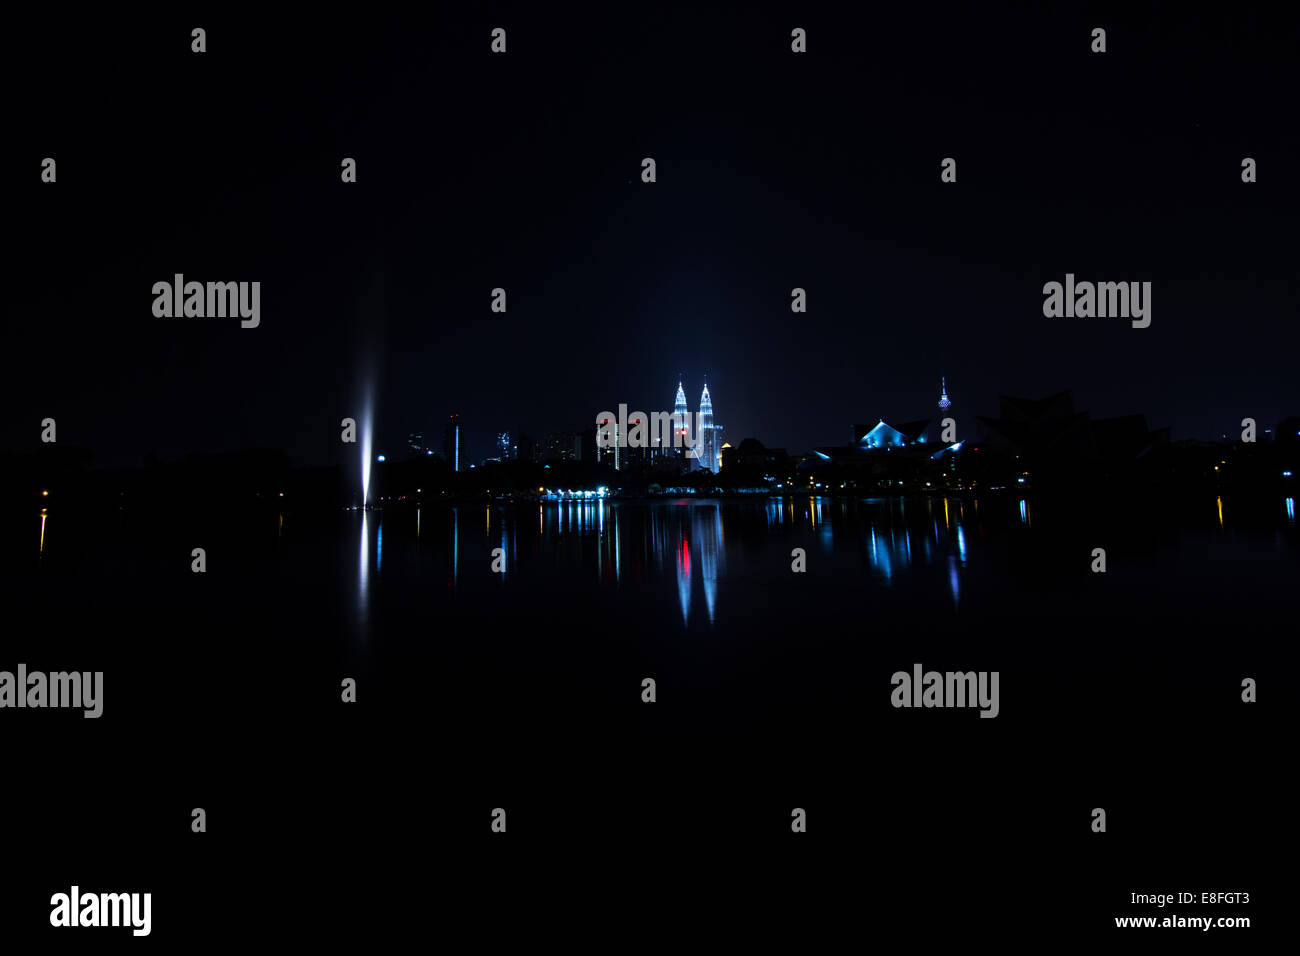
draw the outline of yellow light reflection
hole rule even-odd
[[[1222,502],[1221,496],[1217,498],[1218,521],[1220,529],[1222,529],[1224,525]]]

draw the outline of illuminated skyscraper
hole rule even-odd
[[[453,413],[444,427],[443,446],[444,456],[455,472],[459,472],[462,467],[461,463],[462,443],[462,428],[459,415]]]
[[[704,384],[699,410],[699,433],[696,446],[699,451],[698,467],[716,473],[719,467],[717,441],[713,423],[713,409],[708,386]]]
[[[941,397],[938,403],[938,408],[945,413],[952,405],[946,392],[946,377],[941,378]]]
[[[624,449],[620,448],[618,443],[620,438],[617,419],[600,419],[597,424],[596,433],[598,437],[603,432],[606,437],[597,439],[596,443],[595,460],[600,463],[608,465],[616,470],[621,470],[621,453]],[[600,447],[601,441],[609,441],[605,447]]]
[[[687,435],[689,419],[689,410],[681,381],[679,379],[674,404],[673,437],[672,446],[666,450],[666,454],[673,457],[683,457],[686,451],[684,439]],[[683,447],[678,447],[679,441]]]

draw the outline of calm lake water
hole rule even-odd
[[[1273,722],[1292,631],[1298,554],[1293,502],[1051,502],[1021,499],[799,499],[459,505],[306,515],[273,512],[233,516],[127,510],[111,516],[48,514],[42,544],[31,516],[11,516],[5,537],[7,604],[17,615],[5,638],[4,665],[105,671],[105,717],[10,710],[11,761],[48,789],[21,813],[34,834],[57,832],[84,810],[80,780],[116,781],[96,798],[121,827],[63,844],[74,858],[130,860],[144,881],[163,868],[235,867],[274,899],[271,875],[248,875],[243,861],[272,839],[297,858],[329,866],[331,847],[416,847],[488,886],[505,861],[481,854],[486,808],[509,806],[517,844],[601,860],[652,841],[731,840],[738,861],[758,847],[796,869],[785,845],[791,806],[810,807],[836,838],[817,845],[819,871],[892,854],[923,870],[928,847],[1023,868],[1109,875],[1082,882],[1071,904],[1095,918],[1119,885],[1194,874],[1235,890],[1271,851],[1256,812],[1285,741]],[[974,711],[893,709],[890,675],[918,664],[937,670],[999,670],[1000,716],[982,721]],[[203,800],[228,829],[199,862],[176,836]],[[1100,859],[1075,818],[1104,803],[1120,810],[1113,855]],[[1241,704],[1240,680],[1264,674],[1259,705]],[[517,849],[511,862],[545,881],[537,859]],[[207,573],[190,572],[191,548],[206,548]],[[341,680],[357,680],[358,703],[340,703]],[[1106,548],[1107,573],[1090,571],[1095,547]],[[657,681],[657,702],[641,702],[643,678]],[[806,572],[792,571],[795,548],[804,552]]]
[[[28,549],[9,548],[11,604],[35,609],[34,629],[15,630],[10,646],[37,662],[108,670],[112,716],[146,721],[162,707],[189,709],[226,731],[241,724],[202,701],[224,700],[240,686],[240,717],[298,722],[321,709],[333,720],[341,678],[356,678],[367,719],[390,714],[399,728],[439,713],[463,728],[442,743],[471,752],[493,736],[531,760],[541,745],[580,763],[583,748],[555,747],[557,741],[647,741],[712,766],[715,753],[760,755],[777,736],[804,739],[790,754],[817,766],[817,754],[854,746],[863,720],[906,721],[904,733],[940,720],[957,735],[977,732],[965,714],[896,711],[888,705],[889,677],[918,663],[942,670],[1001,670],[1003,703],[998,732],[1040,733],[1048,716],[1059,733],[1085,733],[1099,721],[1127,725],[1213,704],[1236,716],[1234,685],[1270,662],[1286,632],[1298,564],[1293,504],[1240,508],[1230,503],[1096,505],[1015,498],[799,499],[479,504],[301,515],[275,512],[237,516],[143,512],[46,518],[41,554],[35,526]],[[650,710],[639,700],[644,677],[657,681],[659,702]],[[207,573],[190,573],[191,549],[206,548]],[[1106,549],[1106,573],[1090,571],[1098,546]]]

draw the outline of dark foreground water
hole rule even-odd
[[[727,945],[786,931],[802,946],[940,931],[987,939],[1116,932],[1112,917],[1163,912],[1130,904],[1130,893],[1252,891],[1251,905],[1181,910],[1186,915],[1249,915],[1263,922],[1290,826],[1281,796],[1295,745],[1279,724],[1290,707],[1298,558],[1293,502],[1052,502],[1004,499],[692,501],[386,508],[383,512],[210,514],[163,509],[86,515],[49,510],[42,540],[30,515],[9,515],[3,540],[8,614],[0,670],[104,670],[104,717],[49,710],[3,710],[6,924],[47,920],[50,895],[69,888],[151,891],[158,944],[274,938],[337,942],[356,933],[437,941],[465,931],[480,942],[556,939],[621,948],[643,936]],[[892,708],[892,673],[923,669],[1000,672],[999,711]],[[208,833],[189,831],[193,807],[207,810]],[[207,573],[191,573],[191,548],[206,548]],[[1245,677],[1259,681],[1259,703],[1241,702]],[[792,809],[807,811],[807,834],[791,833]],[[507,833],[490,832],[491,812],[506,809]],[[343,679],[356,679],[357,703],[340,701]],[[1106,548],[1106,574],[1090,571],[1095,547]],[[1090,831],[1095,807],[1107,811],[1107,833]],[[657,681],[656,703],[641,701],[645,677]],[[807,571],[792,571],[793,549],[803,549]]]

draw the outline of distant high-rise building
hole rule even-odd
[[[545,457],[549,460],[562,461],[576,461],[581,459],[581,447],[580,436],[574,432],[561,432],[548,435]]]
[[[664,451],[669,457],[684,457],[686,450],[684,438],[686,438],[689,420],[689,410],[681,380],[679,380],[674,402],[673,437],[670,447]]]
[[[410,433],[408,436],[408,448],[412,454],[423,455],[425,450],[423,435],[420,433]]]
[[[713,410],[711,398],[707,384],[705,384],[700,402],[698,425],[699,433],[696,439],[696,446],[699,451],[698,458],[698,467],[716,473],[719,469],[718,448],[713,421]]]
[[[629,445],[620,449],[620,470],[640,467],[649,462],[651,449],[647,446],[633,447]],[[638,442],[643,435],[647,442],[652,441],[649,432],[650,418],[643,413],[639,416],[629,418],[627,422],[627,432],[630,437],[635,432],[638,436]]]
[[[625,436],[620,434],[617,419],[601,419],[598,423],[597,436],[605,435],[597,441],[597,445],[608,440],[608,446],[596,448],[596,460],[600,463],[608,465],[616,470],[622,470],[625,466],[624,457],[628,449],[619,446],[620,441],[625,441]]]
[[[496,444],[500,460],[505,461],[515,457],[515,446],[508,431],[502,431],[497,437]]]
[[[589,462],[597,462],[599,449],[597,445],[597,427],[594,422],[585,427],[582,431],[577,433],[577,460]]]
[[[941,412],[945,412],[952,406],[946,391],[946,377],[941,377],[941,397],[938,403],[938,407]]]
[[[459,414],[452,414],[444,427],[443,442],[443,450],[444,456],[454,471],[459,472],[463,467],[462,462],[463,444],[462,425]]]

